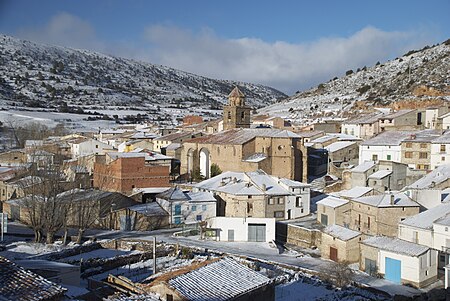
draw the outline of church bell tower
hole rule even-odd
[[[236,128],[250,128],[250,116],[251,108],[245,105],[245,95],[240,91],[238,87],[235,87],[228,96],[228,105],[225,105],[223,109],[223,126],[225,130]]]

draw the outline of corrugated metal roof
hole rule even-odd
[[[396,238],[387,237],[381,236],[375,236],[362,241],[363,244],[367,245],[383,250],[387,251],[416,257],[422,255],[430,249],[428,247],[410,242]]]
[[[224,258],[224,259],[214,262],[182,275],[176,277],[169,280],[169,284],[189,300],[194,301],[223,301],[232,299],[240,295],[271,283],[271,280],[265,276],[230,258]]]

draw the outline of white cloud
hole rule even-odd
[[[52,17],[46,25],[41,28],[23,28],[18,30],[17,36],[21,38],[39,42],[75,48],[96,50],[99,51],[106,49],[105,44],[99,41],[97,37],[94,29],[89,22],[85,21],[78,17],[64,12],[62,12]]]
[[[211,77],[246,81],[265,84],[289,93],[312,86],[336,76],[342,75],[346,70],[372,65],[376,62],[394,58],[409,50],[426,45],[432,39],[416,32],[388,32],[372,27],[366,27],[349,37],[323,38],[313,42],[294,44],[280,41],[271,43],[256,38],[224,39],[219,37],[210,30],[205,30],[195,33],[170,26],[155,25],[146,29],[145,36],[153,46],[152,59],[161,64]]]
[[[212,78],[236,80],[265,84],[289,93],[314,86],[335,76],[343,75],[346,70],[372,65],[376,62],[394,58],[412,49],[416,49],[434,41],[435,37],[424,29],[407,32],[390,32],[371,27],[366,27],[348,37],[328,37],[305,43],[291,43],[280,41],[271,43],[255,38],[226,39],[219,36],[209,28],[195,32],[168,25],[153,25],[144,29],[143,41],[121,42],[100,40],[89,22],[64,12],[52,17],[47,24],[41,28],[26,28],[18,31],[17,35],[22,38],[45,43],[99,51],[116,55],[168,66]]]

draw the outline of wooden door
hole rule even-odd
[[[330,259],[337,262],[338,260],[338,250],[336,248],[330,247]]]

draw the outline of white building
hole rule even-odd
[[[438,166],[446,164],[450,164],[450,131],[447,131],[441,136],[431,141],[431,156],[430,161],[431,169],[435,169]]]
[[[450,202],[443,202],[442,204],[413,216],[407,218],[399,223],[399,230],[398,237],[404,240],[430,247],[440,252],[439,261],[439,268],[449,263],[448,253],[450,246],[450,233],[448,231],[450,220]]]
[[[184,192],[178,188],[172,188],[156,196],[156,202],[165,210],[169,213],[169,218],[170,224],[176,224],[174,225],[197,223],[216,216],[216,200],[212,194],[208,192]]]
[[[275,241],[275,218],[250,218],[228,217],[214,217],[207,220],[207,227],[214,230],[216,233],[216,240],[225,241],[242,241],[265,242]]]
[[[72,157],[75,158],[95,154],[104,154],[105,152],[114,150],[114,147],[106,143],[93,139],[82,139],[82,138],[68,143],[70,144]]]
[[[374,236],[361,242],[360,247],[361,256],[360,263],[361,270],[375,270],[386,279],[399,284],[409,284],[418,287],[423,287],[429,285],[437,280],[437,251],[431,249],[427,247],[399,239],[381,236]]]
[[[383,116],[384,114],[380,112],[375,112],[370,114],[346,121],[343,122],[341,126],[341,133],[345,134],[352,135],[358,138],[365,139],[371,138],[380,132],[379,121],[378,123],[379,118]]]
[[[401,162],[401,142],[416,132],[413,131],[386,131],[368,140],[363,142],[359,147],[359,165],[366,161],[373,161],[384,160],[397,162]]]

